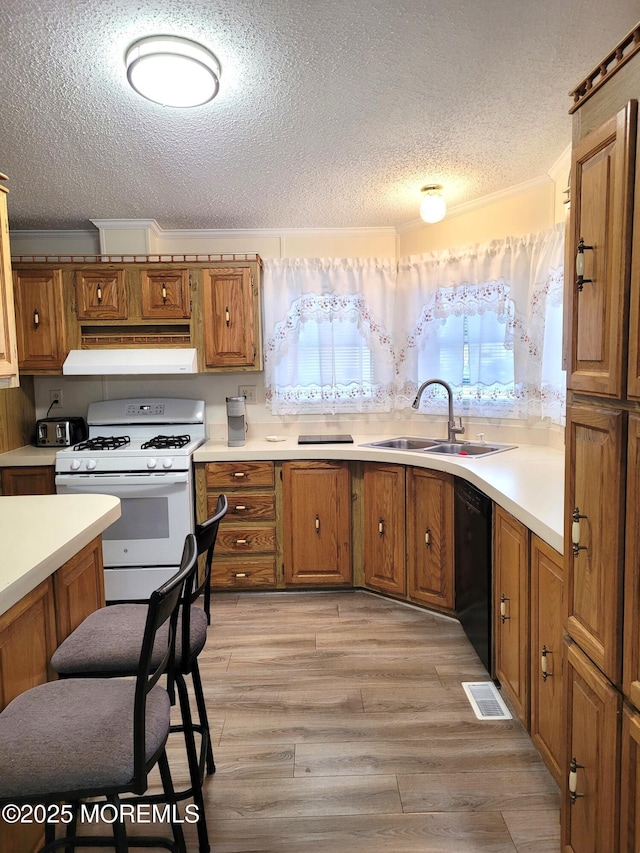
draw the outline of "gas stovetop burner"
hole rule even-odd
[[[130,436],[110,436],[106,437],[102,436],[96,436],[80,443],[74,446],[73,451],[92,450],[111,450],[119,448],[129,444],[130,440]]]
[[[173,449],[183,447],[189,443],[191,439],[190,435],[186,434],[185,435],[173,436],[158,435],[145,442],[141,445],[141,449]]]

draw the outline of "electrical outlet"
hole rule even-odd
[[[52,389],[49,394],[50,398],[50,403],[56,403],[60,407],[63,403],[63,397],[61,389],[54,390]]]
[[[253,385],[240,385],[238,388],[238,395],[245,397],[247,403],[257,403],[257,386]]]

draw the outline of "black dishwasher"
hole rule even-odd
[[[456,478],[454,491],[455,567],[456,612],[463,628],[487,671],[491,674],[491,580],[492,502],[489,497],[464,480]]]

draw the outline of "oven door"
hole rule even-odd
[[[98,493],[116,496],[121,499],[121,517],[102,533],[104,569],[132,566],[141,567],[179,566],[186,535],[194,529],[193,493],[191,471],[172,472],[81,474],[57,474],[55,480],[57,493],[61,495]]]

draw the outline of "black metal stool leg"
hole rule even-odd
[[[206,768],[208,776],[216,772],[215,766],[205,700],[202,685],[197,659],[194,660],[191,668],[191,672],[199,719],[199,729],[203,738],[201,753],[206,751]],[[200,763],[203,763],[201,758]]]
[[[167,756],[165,751],[158,762],[164,792],[167,802],[173,807],[177,807],[177,802]],[[175,843],[179,853],[187,853],[185,840],[181,823],[172,820],[172,829]]]
[[[181,710],[191,786],[191,795],[198,810],[198,819],[197,828],[200,853],[209,853],[210,850],[200,776],[199,763],[195,742],[193,724],[188,693],[184,677],[181,673],[176,673],[176,682]],[[178,792],[178,797],[182,796]]]

